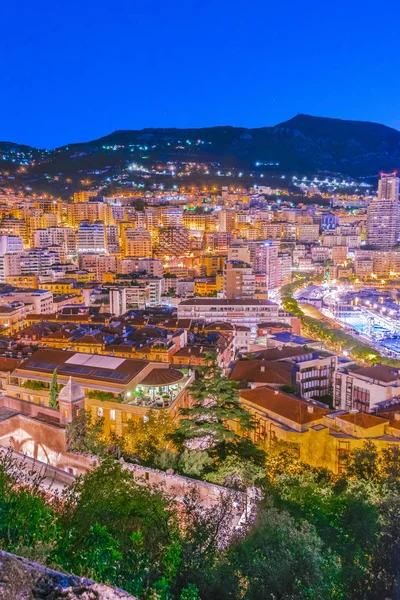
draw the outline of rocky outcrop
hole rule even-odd
[[[0,550],[0,600],[135,600],[133,596],[121,590],[96,583],[91,580],[61,573],[47,568],[42,565],[32,562],[20,557]]]

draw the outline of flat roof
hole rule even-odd
[[[268,300],[261,300],[249,298],[250,299],[227,299],[205,298],[192,298],[194,299],[184,300],[177,306],[192,306],[190,305],[199,306],[207,306],[211,305],[224,306],[244,306],[248,305],[255,306],[278,306],[277,304]]]

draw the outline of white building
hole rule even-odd
[[[198,298],[183,300],[178,306],[178,319],[185,318],[192,318],[202,320],[206,322],[219,321],[224,321],[239,325],[243,325],[250,328],[255,335],[257,326],[261,321],[278,321],[290,324],[292,316],[287,314],[280,310],[277,304],[267,300],[245,299],[238,300],[232,299]]]
[[[9,302],[16,301],[23,302],[24,304],[32,306],[32,311],[36,314],[50,314],[54,311],[53,300],[53,293],[47,290],[17,289],[7,295]]]
[[[23,238],[15,235],[0,235],[0,256],[4,256],[5,254],[12,253],[18,253],[22,252],[23,248]]]
[[[106,254],[106,238],[104,222],[98,221],[91,223],[87,221],[82,221],[79,226],[78,233],[77,249],[78,253],[90,253],[92,252]]]
[[[367,243],[376,247],[387,250],[393,248],[397,243],[399,238],[400,228],[399,178],[394,172],[390,174],[382,174],[379,182],[378,197],[373,199],[369,204],[367,216]]]
[[[126,288],[124,287],[116,287],[110,289],[109,294],[110,311],[112,315],[117,316],[117,317],[123,314],[127,311]]]
[[[385,365],[376,365],[369,367],[361,367],[355,370],[339,370],[335,372],[334,391],[334,407],[343,410],[358,410],[362,412],[375,412],[377,408],[385,408],[398,401],[400,397],[400,375],[398,369]]]

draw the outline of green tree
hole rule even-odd
[[[247,460],[231,455],[219,464],[217,470],[206,475],[205,477],[207,481],[235,489],[244,489],[247,487],[252,486],[258,481],[264,478],[266,474],[265,469]]]
[[[373,554],[373,558],[371,567],[369,571],[370,576],[369,583],[365,597],[368,600],[379,600],[396,599],[400,598],[400,497],[396,494],[395,496],[391,496],[384,498],[380,505],[379,509],[381,524],[382,528],[378,546]]]
[[[323,544],[312,526],[305,521],[296,523],[287,512],[280,512],[273,508],[269,508],[262,511],[247,537],[235,543],[228,552],[224,572],[225,587],[235,587],[232,583],[232,578],[239,591],[238,596],[246,600],[265,600],[266,598],[286,600],[327,600],[335,597],[335,583],[339,574],[339,561],[323,548]]]
[[[197,368],[196,378],[190,389],[190,394],[194,401],[192,408],[180,408],[181,419],[177,429],[170,437],[178,447],[186,446],[199,447],[213,447],[226,441],[238,439],[240,435],[233,428],[246,432],[254,428],[253,419],[249,412],[240,406],[238,393],[233,382],[223,376],[221,368],[217,364],[215,354],[209,353],[206,357],[206,365]]]
[[[53,557],[54,561],[68,571],[84,575],[88,568],[93,572],[139,597],[144,597],[154,584],[163,578],[168,581],[175,576],[179,554],[180,534],[173,501],[159,489],[148,486],[139,486],[130,472],[112,459],[107,459],[96,469],[76,481],[65,497],[60,509],[59,521],[61,532]]]
[[[210,456],[206,451],[196,450],[191,450],[185,449],[180,458],[179,463],[179,468],[182,473],[188,476],[200,477],[207,468],[211,467],[214,463],[213,459]]]
[[[168,445],[172,445],[169,439],[169,435],[175,430],[171,417],[166,411],[154,410],[149,410],[145,418],[141,418],[138,420],[130,420],[124,432],[122,443],[123,450],[127,455],[134,456],[144,463],[152,465],[162,450],[168,449]]]
[[[197,587],[193,584],[190,584],[182,590],[179,600],[201,600],[198,591]]]
[[[49,406],[52,408],[58,409],[59,408],[59,404],[57,399],[58,397],[57,371],[56,369],[55,369],[52,376],[52,380],[50,384],[49,399]]]
[[[293,475],[284,474],[277,477],[273,483],[265,487],[265,496],[273,499],[276,509],[287,511],[297,523],[305,521],[314,527],[325,546],[340,558],[341,569],[339,586],[343,598],[363,598],[362,594],[366,587],[370,568],[379,533],[379,524],[377,508],[371,500],[371,484],[363,480],[359,482],[349,482],[326,476],[325,471],[310,471]],[[375,499],[380,495],[375,493]]]
[[[346,470],[348,478],[353,478],[367,480],[378,481],[380,477],[380,468],[379,453],[375,444],[371,441],[365,442],[361,448],[358,448],[348,455]]]
[[[9,452],[0,454],[0,547],[5,550],[28,557],[33,560],[45,562],[50,554],[57,538],[57,525],[54,512],[56,501],[51,506],[47,501],[46,495],[41,489],[42,477],[31,475],[28,468],[23,462],[17,464]]]
[[[67,424],[66,431],[66,437],[68,450],[72,452],[78,452],[96,454],[104,457],[107,453],[107,442],[104,433],[104,418],[99,418],[93,419],[90,411],[80,410],[70,423]]]

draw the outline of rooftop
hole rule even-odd
[[[379,417],[369,414],[362,412],[352,412],[342,415],[338,416],[338,418],[349,423],[353,424],[362,428],[369,428],[373,427],[387,423],[387,421]]]
[[[279,360],[310,354],[312,351],[309,349],[288,346],[284,346],[279,348],[272,348],[255,352],[256,356],[261,359],[265,359],[267,361],[272,361]]]
[[[294,334],[288,331],[284,331],[277,333],[272,336],[274,340],[285,343],[294,343],[300,345],[304,345],[308,343],[314,343],[318,340],[315,340]]]
[[[140,385],[151,386],[167,386],[180,381],[185,377],[182,372],[176,369],[162,369],[154,368],[140,383]]]
[[[395,383],[399,378],[400,380],[399,370],[393,367],[386,365],[381,364],[377,364],[370,367],[363,367],[353,370],[352,371],[352,375],[355,376],[359,375],[367,378],[381,381],[385,383]]]
[[[246,299],[228,299],[206,298],[192,298],[194,299],[184,300],[178,306],[211,306],[213,305],[222,306],[277,306],[277,304],[268,300]]]
[[[230,380],[275,384],[292,384],[292,365],[282,362],[259,360],[241,360],[236,363],[230,376]]]
[[[325,409],[269,387],[260,387],[250,390],[244,390],[240,392],[240,396],[243,400],[256,405],[267,412],[270,411],[279,416],[298,424],[302,425],[318,421],[331,412],[327,409]]]
[[[100,355],[75,352],[52,349],[40,349],[24,361],[14,372],[16,376],[32,372],[36,372],[39,374],[50,374],[56,369],[58,374],[81,379],[99,381],[107,381],[117,384],[124,385],[128,383],[140,373],[149,363],[144,360],[119,358],[106,355]]]

